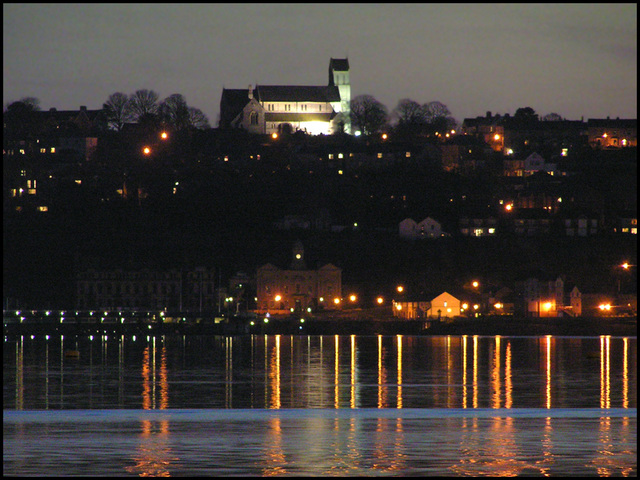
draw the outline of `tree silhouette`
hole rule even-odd
[[[150,115],[157,115],[159,108],[158,100],[159,98],[159,94],[152,90],[143,89],[137,91],[129,97],[130,107],[135,120],[139,122],[141,118]]]
[[[350,109],[352,123],[365,135],[371,135],[380,131],[387,121],[388,115],[386,107],[370,95],[360,95],[351,100]]]
[[[134,119],[129,97],[127,94],[121,92],[117,92],[110,95],[107,100],[103,105],[103,109],[108,123],[109,128],[119,131],[123,128],[124,124]]]

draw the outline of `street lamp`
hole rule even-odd
[[[147,146],[145,146],[142,151],[145,156],[147,156],[151,154],[151,148]]]

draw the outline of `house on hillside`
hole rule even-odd
[[[399,236],[404,239],[411,240],[431,238],[439,238],[447,235],[442,229],[441,224],[430,217],[428,217],[418,223],[409,217],[399,223]]]

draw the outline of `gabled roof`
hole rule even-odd
[[[270,86],[258,85],[254,91],[254,96],[261,102],[277,101],[286,102],[340,102],[340,95],[338,87],[332,86],[277,86],[279,85]]]
[[[630,129],[637,128],[637,119],[612,119],[606,118],[608,119],[588,119],[587,124],[589,128],[626,128]]]

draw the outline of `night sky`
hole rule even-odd
[[[248,84],[326,85],[329,59],[348,57],[351,68],[352,97],[370,93],[391,111],[401,98],[409,98],[420,103],[441,101],[458,121],[490,112],[514,114],[518,108],[530,106],[541,116],[553,112],[571,120],[608,117],[637,118],[637,4],[599,4],[116,4],[3,4],[3,106],[26,96],[38,97],[42,109],[100,108],[110,94],[119,91],[129,94],[141,88],[156,90],[162,99],[176,92],[184,95],[189,105],[203,110],[212,126],[217,126],[222,88],[247,88]]]

